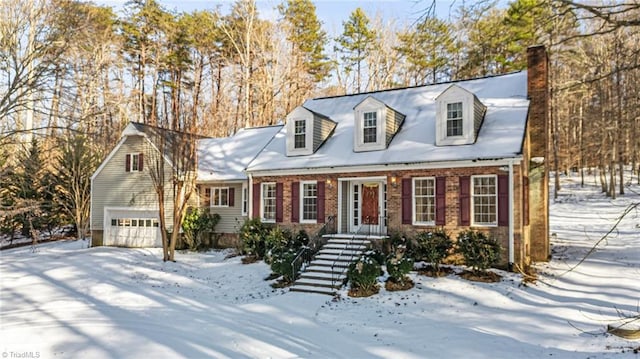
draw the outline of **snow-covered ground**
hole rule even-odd
[[[618,226],[618,230],[578,267],[568,272],[610,228],[629,203],[640,201],[640,186],[634,185],[623,198],[611,201],[599,194],[595,186],[580,190],[575,179],[565,179],[559,202],[552,204],[553,260],[536,266],[541,279],[535,284],[522,285],[522,276],[506,272],[501,283],[478,283],[465,280],[453,275],[438,279],[412,274],[417,287],[405,292],[382,292],[370,298],[348,298],[344,292],[338,300],[322,295],[295,293],[273,288],[263,279],[271,272],[264,263],[242,265],[239,257],[224,259],[228,252],[180,253],[177,263],[162,263],[158,249],[87,248],[87,242],[71,241],[44,243],[35,248],[23,247],[0,252],[0,349],[3,358],[178,358],[296,358],[579,358],[640,357],[631,350],[640,347],[640,341],[629,341],[604,333],[607,324],[625,315],[637,315],[640,307],[640,211],[631,212]]]

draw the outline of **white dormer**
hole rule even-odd
[[[329,137],[335,128],[337,124],[325,116],[310,110],[300,105],[287,115],[286,120],[286,135],[287,133],[286,144],[287,156],[297,156],[313,154]]]
[[[478,99],[474,94],[456,85],[451,85],[436,98],[436,146],[473,144],[475,142],[486,108]]]
[[[386,105],[372,97],[367,97],[354,108],[355,112],[354,141],[354,151],[359,152],[377,150],[381,150],[386,147],[385,128],[387,109]]]

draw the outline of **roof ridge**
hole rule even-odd
[[[379,93],[411,89],[420,88],[439,85],[448,84],[453,84],[463,82],[492,78],[510,75],[526,71],[526,69],[521,70],[513,71],[505,73],[489,75],[478,77],[445,81],[431,84],[408,86],[393,88],[384,89],[373,91],[354,93],[341,95],[327,96],[312,98],[309,100],[317,100],[347,97],[362,95],[369,95]]]

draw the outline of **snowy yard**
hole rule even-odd
[[[565,180],[560,200],[552,205],[553,258],[551,262],[537,265],[540,281],[524,286],[520,275],[505,273],[501,283],[474,283],[453,275],[436,279],[412,273],[416,287],[406,292],[382,292],[374,297],[351,299],[343,292],[341,298],[334,300],[330,296],[289,292],[285,289],[272,289],[269,282],[262,280],[271,272],[264,263],[242,265],[239,258],[224,259],[228,252],[186,253],[177,255],[178,263],[162,263],[158,249],[86,248],[86,241],[45,242],[34,249],[24,247],[0,252],[0,349],[3,358],[134,358],[138,357],[159,358],[181,357],[194,358],[295,358],[557,358],[640,358],[632,349],[640,347],[640,341],[629,341],[604,333],[607,324],[640,311],[640,211],[631,212],[619,225],[618,229],[581,265],[568,272],[610,228],[629,203],[640,201],[640,186],[629,187],[635,194],[611,201],[600,194],[595,186],[580,190],[575,178]]]

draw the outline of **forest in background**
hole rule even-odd
[[[276,124],[307,98],[428,84],[499,74],[526,69],[526,47],[543,43],[550,54],[550,93],[551,169],[557,172],[587,169],[600,178],[602,190],[612,197],[624,193],[623,169],[638,170],[640,110],[640,3],[636,0],[605,2],[563,0],[514,0],[500,8],[497,1],[462,2],[445,20],[434,16],[432,0],[422,0],[424,11],[420,18],[401,25],[356,7],[344,23],[341,33],[332,39],[323,28],[311,0],[285,0],[278,7],[278,20],[262,20],[253,0],[236,0],[226,13],[220,9],[178,13],[167,10],[155,0],[134,0],[127,3],[122,13],[92,3],[68,0],[2,0],[0,8],[0,232],[13,235],[18,229],[27,235],[71,222],[83,229],[88,228],[90,176],[116,143],[128,121],[138,121],[164,128],[215,137],[233,135],[239,128]]]

